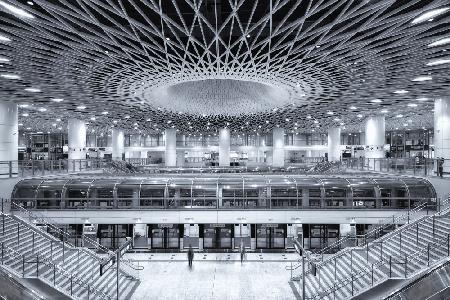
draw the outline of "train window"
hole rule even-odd
[[[69,187],[66,191],[66,197],[68,201],[66,203],[66,207],[69,208],[82,208],[86,206],[88,201],[84,200],[87,198],[87,188],[81,188],[81,189],[77,187]]]
[[[158,206],[163,207],[164,205],[164,189],[160,188],[146,188],[142,187],[140,193],[140,205],[143,206]]]
[[[214,189],[194,189],[192,190],[193,202],[194,207],[195,206],[210,207],[215,207],[216,205],[216,190]]]
[[[225,207],[240,207],[244,206],[244,201],[243,196],[244,194],[242,189],[223,189],[222,192],[222,205]]]
[[[271,192],[271,199],[272,207],[296,207],[297,205],[297,192],[296,188],[292,187],[280,188],[276,188],[272,187]]]
[[[38,191],[37,195],[37,199],[36,208],[43,208],[47,209],[56,208],[60,208],[61,202],[62,191],[62,187],[45,186],[41,186]]]
[[[308,190],[309,194],[309,206],[316,207],[320,207],[321,205],[321,190],[317,188],[313,188]]]

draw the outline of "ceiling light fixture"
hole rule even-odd
[[[388,110],[387,109],[383,109],[382,111],[381,109],[381,113],[388,113]]]
[[[435,66],[439,65],[446,64],[450,63],[450,58],[445,58],[443,59],[439,59],[431,61],[425,65],[429,66]]]
[[[429,99],[430,98],[422,97],[420,98],[415,99],[418,101],[428,101]]]
[[[328,111],[327,113],[328,115],[332,115],[335,114],[331,111]]]
[[[28,92],[34,93],[38,93],[42,91],[41,90],[37,88],[25,88],[24,90]]]
[[[429,44],[428,47],[433,47],[445,45],[450,43],[450,37],[446,37],[436,41]]]
[[[40,112],[44,112],[48,110],[45,108],[40,108],[38,109]]]
[[[34,16],[22,9],[9,4],[4,2],[5,1],[0,1],[0,6],[2,7],[11,13],[18,16],[19,17],[30,18],[34,18]]]
[[[419,76],[413,79],[412,80],[412,81],[417,82],[429,81],[433,79],[432,78],[431,76]]]
[[[397,90],[392,93],[399,94],[405,94],[409,92],[406,90]]]
[[[380,99],[374,99],[369,102],[376,103],[380,103],[383,101]]]
[[[442,7],[444,8],[439,8],[428,11],[423,13],[414,19],[413,18],[412,24],[416,24],[427,21],[446,12],[450,9],[449,7]]]
[[[86,109],[86,106],[81,105],[76,107],[78,110],[82,110]]]
[[[354,106],[352,106],[348,109],[352,110],[356,110],[357,108]]]
[[[19,75],[13,74],[1,74],[0,77],[7,79],[20,79],[21,77]]]
[[[7,37],[2,35],[0,35],[0,36],[0,42],[9,42],[12,40]]]
[[[57,102],[58,103],[64,101],[64,99],[60,98],[53,98],[51,99],[53,102]]]
[[[411,107],[417,107],[418,105],[414,103],[410,103],[406,106]]]
[[[10,59],[9,59],[5,57],[0,57],[0,63],[10,62]]]

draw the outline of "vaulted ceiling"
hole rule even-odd
[[[0,99],[17,102],[20,107],[20,123],[31,130],[52,131],[64,127],[64,121],[71,117],[85,119],[91,126],[104,129],[116,126],[131,130],[150,131],[173,127],[185,132],[213,131],[226,126],[234,130],[264,132],[278,126],[299,132],[318,131],[338,125],[356,131],[367,115],[386,114],[388,128],[428,128],[432,126],[433,99],[450,96],[450,7],[450,1],[396,0],[85,0],[38,0],[34,1],[0,0]]]

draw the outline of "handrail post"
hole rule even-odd
[[[371,286],[373,286],[374,280],[374,265],[372,262],[371,267]]]
[[[435,236],[435,215],[433,215],[432,217],[432,221],[433,227],[432,225],[433,233],[433,239]]]
[[[401,230],[399,234],[400,244],[400,255],[402,252],[402,234]]]
[[[54,263],[53,268],[53,284],[56,288],[56,266]]]
[[[25,275],[25,255],[22,255],[22,276],[24,279]]]
[[[405,255],[405,278],[407,278],[407,261],[408,259],[406,253]]]
[[[35,253],[35,234],[33,230],[32,235],[32,252]]]
[[[36,255],[36,276],[38,279],[39,275],[39,257],[40,256]]]
[[[427,248],[427,266],[429,266],[430,262],[430,243],[428,243]]]
[[[73,293],[73,276],[71,273],[70,284],[70,294],[72,297]]]
[[[392,256],[390,256],[389,259],[389,278],[393,277],[392,276]]]
[[[419,243],[419,223],[417,223],[416,226],[416,245],[420,244]]]
[[[447,234],[447,256],[450,256],[450,234]]]

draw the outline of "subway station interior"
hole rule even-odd
[[[0,0],[0,300],[74,299],[141,300],[190,299],[215,300],[293,299],[298,300],[382,299],[401,300],[450,299],[450,0],[6,0]]]

